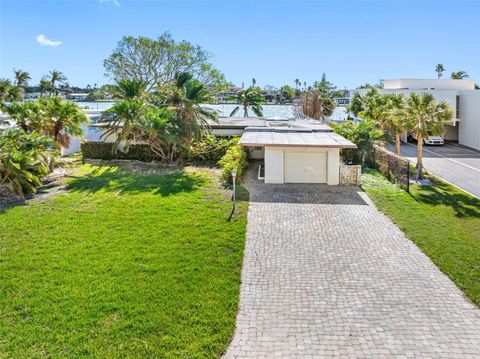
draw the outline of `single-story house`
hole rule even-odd
[[[303,121],[280,127],[247,127],[240,140],[239,144],[245,147],[258,158],[263,154],[264,162],[264,183],[324,183],[330,185],[339,185],[340,167],[340,148],[356,148],[356,145],[337,134],[328,126],[315,123],[309,123]]]
[[[251,117],[247,118],[239,117],[221,117],[216,121],[209,121],[209,125],[213,134],[220,136],[241,136],[239,144],[247,149],[250,159],[263,159],[264,179],[265,183],[323,183],[331,185],[338,185],[340,174],[340,149],[347,148],[356,148],[356,145],[337,134],[328,126],[312,119],[298,118],[289,119],[277,117],[265,118]],[[97,123],[90,126],[101,132],[108,123]],[[117,137],[113,134],[106,137],[102,137],[101,141],[114,142]]]

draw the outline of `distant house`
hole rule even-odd
[[[88,95],[88,93],[71,93],[67,95],[66,94],[66,99],[73,101],[85,101]]]
[[[39,98],[43,95],[42,94],[41,92],[33,92],[29,93],[25,93],[25,97],[23,97],[27,100],[34,100]]]
[[[236,96],[241,90],[241,88],[237,87],[232,87],[227,90],[228,91],[218,93],[216,97],[217,103],[235,103],[235,100],[230,99]]]

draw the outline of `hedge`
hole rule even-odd
[[[113,151],[114,147],[113,143],[85,141],[81,143],[81,150],[84,158],[108,160],[118,159],[137,160],[146,162],[150,162],[154,160],[160,159],[152,152],[147,144],[130,144],[128,152],[123,152],[119,150]]]

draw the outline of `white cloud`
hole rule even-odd
[[[120,7],[120,1],[118,0],[99,0],[99,3],[102,4],[107,3],[111,3],[118,7],[119,5]]]
[[[62,41],[56,41],[48,39],[44,34],[39,34],[36,38],[37,42],[41,45],[43,46],[47,46],[56,47],[61,45],[62,43]]]

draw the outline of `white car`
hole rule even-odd
[[[423,138],[423,143],[426,145],[442,145],[444,144],[444,140],[443,136],[439,136],[429,135],[429,137],[427,138]],[[417,137],[416,137],[415,133],[411,133],[411,138],[416,141],[417,141]]]

